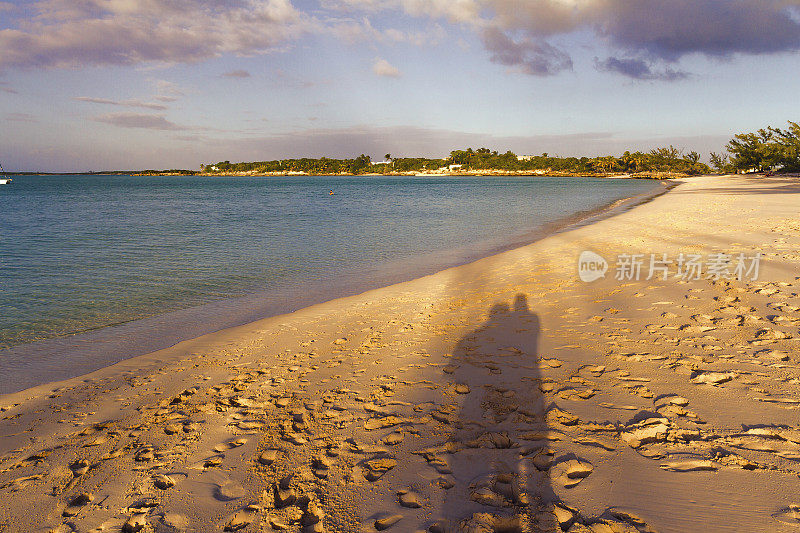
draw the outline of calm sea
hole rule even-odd
[[[546,224],[653,189],[652,181],[530,177],[328,177],[248,178],[88,176],[18,176],[11,185],[0,186],[0,393],[79,374],[195,336],[336,297],[425,274],[487,254],[530,238]]]

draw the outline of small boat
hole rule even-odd
[[[2,164],[0,164],[0,185],[4,185],[12,182],[12,179],[8,177],[2,167]]]

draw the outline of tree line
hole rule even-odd
[[[491,170],[515,172],[527,172],[540,171],[584,175],[615,173],[632,173],[653,172],[691,174],[709,173],[711,169],[699,160],[701,156],[695,152],[685,153],[671,146],[646,152],[625,152],[622,156],[576,157],[560,157],[547,154],[519,157],[511,151],[500,153],[486,148],[454,150],[447,159],[402,157],[393,159],[387,157],[385,162],[372,163],[370,156],[363,154],[353,159],[307,158],[233,163],[226,161],[201,166],[202,171],[208,173],[280,173],[299,172],[311,174],[333,174],[400,173],[434,171],[451,165],[454,171],[472,171]]]
[[[465,168],[473,170],[487,169],[491,170],[528,171],[549,171],[573,174],[640,173],[652,172],[682,174],[697,174],[708,173],[711,169],[704,163],[700,162],[700,155],[696,152],[685,153],[673,146],[651,150],[647,152],[624,152],[621,156],[573,157],[552,156],[547,153],[536,155],[519,157],[511,151],[502,154],[485,148],[452,151],[448,164],[461,164]]]
[[[800,124],[788,120],[788,128],[784,129],[769,127],[760,129],[756,132],[736,134],[726,145],[727,154],[711,153],[711,163],[718,172],[728,173],[737,172],[769,172],[775,170],[786,172],[800,172]]]
[[[701,155],[695,151],[686,152],[671,145],[647,151],[625,151],[621,156],[571,157],[552,156],[547,153],[519,157],[511,151],[501,153],[486,148],[455,150],[446,158],[423,158],[403,157],[391,159],[391,154],[385,154],[385,161],[375,163],[364,153],[353,159],[317,158],[306,158],[234,163],[227,161],[201,166],[202,171],[208,173],[248,172],[257,173],[356,174],[375,173],[380,174],[434,171],[444,168],[454,171],[477,172],[484,170],[516,172],[539,172],[575,175],[599,175],[613,173],[623,173],[636,175],[663,174],[697,175],[710,173],[763,172],[775,170],[790,172],[800,171],[800,124],[789,121],[786,129],[770,127],[751,133],[736,134],[727,144],[725,153],[710,153],[710,165],[701,161]]]

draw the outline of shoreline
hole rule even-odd
[[[622,179],[640,179],[665,180],[698,177],[699,175],[654,171],[649,171],[637,173],[621,173],[617,172],[599,173],[579,173],[543,170],[516,171],[489,169],[478,169],[458,172],[419,172],[415,171],[353,174],[349,173],[314,174],[303,171],[280,171],[272,172],[238,171],[198,172],[190,175],[206,177],[291,177],[300,176],[311,177],[315,176],[326,177],[372,176],[416,177],[560,177]],[[138,176],[188,176],[188,174],[169,172],[153,172],[151,173],[137,173],[131,174]]]
[[[249,293],[238,297],[222,299],[187,308],[181,308],[132,320],[12,346],[0,350],[0,366],[10,382],[27,384],[23,389],[11,390],[0,384],[0,403],[4,394],[12,394],[29,388],[54,382],[52,379],[34,378],[42,364],[48,369],[57,368],[59,358],[75,359],[85,354],[92,363],[79,363],[77,367],[83,370],[55,381],[64,381],[106,368],[122,361],[171,347],[181,342],[261,320],[299,311],[307,307],[410,281],[530,244],[554,234],[582,225],[610,217],[666,193],[680,183],[675,181],[660,181],[647,192],[618,199],[593,209],[584,210],[551,222],[539,228],[514,238],[508,237],[505,243],[479,253],[459,252],[457,257],[448,258],[444,263],[403,273],[396,267],[387,269],[393,272],[370,284],[351,283],[341,290],[326,293],[316,298],[303,297],[279,291]],[[258,311],[249,312],[232,320],[220,321],[218,315],[231,312],[238,307],[256,307],[255,302],[261,299],[276,302],[258,306]],[[212,324],[169,329],[172,320],[183,324],[197,320],[217,320]],[[116,358],[103,357],[103,351],[126,352],[128,357]],[[149,333],[137,343],[136,336],[154,329],[158,332],[155,337]],[[288,297],[295,303],[288,305],[276,301]]]
[[[269,531],[279,526],[302,532],[312,520],[329,532],[412,531],[469,531],[479,527],[520,530],[717,531],[794,531],[800,454],[800,335],[798,179],[729,176],[691,179],[644,204],[513,249],[423,277],[200,337],[64,382],[40,386],[0,398],[0,520],[10,531],[128,529],[140,524],[166,531]],[[763,253],[759,279],[615,279],[613,265],[606,277],[587,284],[577,279],[576,258],[588,249],[611,261],[618,254]]]
[[[322,173],[310,174],[304,171],[285,171],[267,172],[245,171],[225,171],[209,172],[189,170],[184,170],[176,172],[168,171],[130,171],[66,172],[6,172],[12,176],[143,176],[157,177],[161,176],[208,177],[291,177],[295,176],[310,177],[393,176],[400,177],[457,177],[461,176],[478,177],[482,176],[491,177],[569,177],[592,178],[625,179],[649,179],[660,180],[698,177],[702,174],[689,174],[658,171],[644,171],[635,173],[613,172],[587,173],[580,173],[544,170],[533,170],[517,171],[490,169],[477,169],[457,172],[440,172],[394,171],[378,173]]]

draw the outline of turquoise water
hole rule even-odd
[[[217,329],[269,314],[427,273],[492,252],[519,241],[552,221],[650,190],[653,182],[580,178],[514,177],[296,177],[286,178],[83,176],[20,176],[0,189],[0,366],[5,353],[20,354],[20,346],[184,309],[206,309],[172,322],[187,335]],[[218,301],[218,313],[205,306]],[[121,359],[133,354],[134,348],[127,348]],[[224,304],[241,297],[236,306]],[[32,347],[27,359],[37,357]]]

